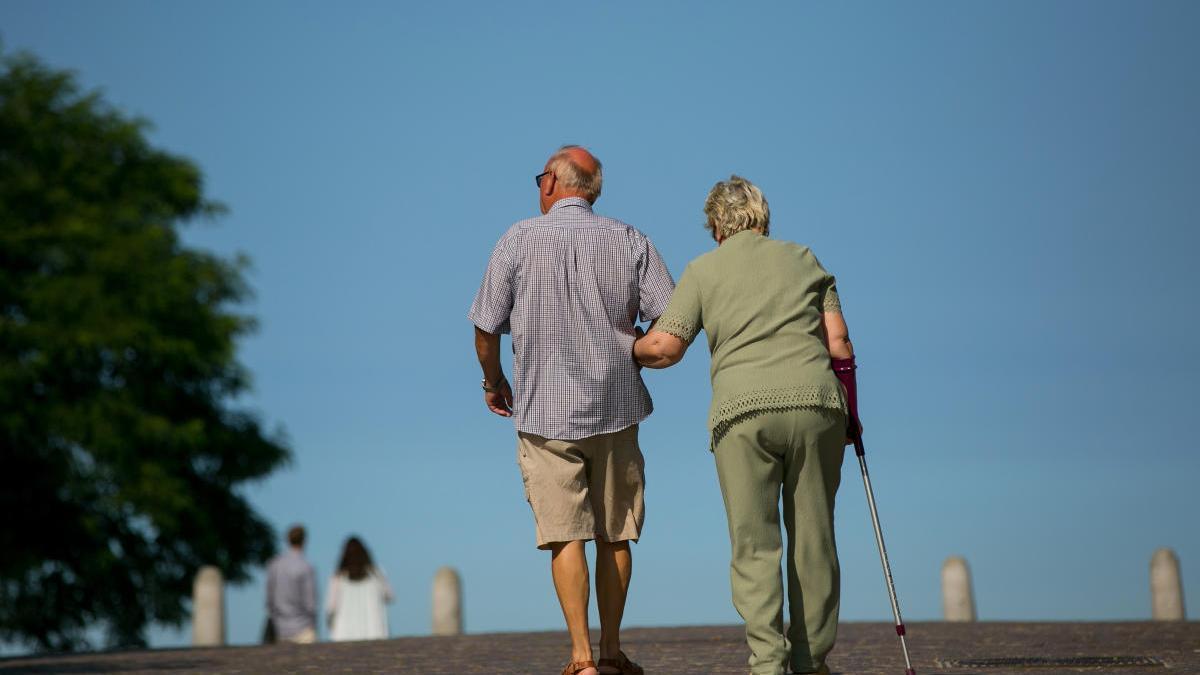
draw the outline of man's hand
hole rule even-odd
[[[486,332],[475,326],[475,347],[483,373],[485,386],[496,391],[484,391],[484,403],[490,411],[499,416],[508,417],[512,415],[513,396],[511,387],[505,378],[501,366],[499,353],[500,341],[500,335]],[[490,385],[494,382],[498,383],[494,388]]]
[[[509,417],[512,415],[512,410],[513,396],[510,384],[506,380],[498,387],[498,391],[492,392],[484,392],[484,401],[490,411],[500,416]]]

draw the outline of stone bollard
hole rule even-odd
[[[946,559],[942,569],[942,588],[944,620],[950,622],[973,622],[977,619],[970,573],[966,560],[958,556],[953,556]]]
[[[436,572],[433,584],[432,601],[432,635],[459,635],[463,633],[462,596],[461,580],[459,574],[452,567],[442,567]]]
[[[203,566],[194,578],[192,612],[192,646],[223,646],[225,642],[225,616],[222,573],[216,566]]]
[[[1150,576],[1152,600],[1152,619],[1158,621],[1185,621],[1185,613],[1182,584],[1179,560],[1174,551],[1168,548],[1160,548],[1153,553],[1150,568]]]

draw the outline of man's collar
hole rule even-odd
[[[548,212],[552,212],[565,207],[578,207],[583,208],[590,212],[592,209],[592,204],[582,197],[576,197],[572,196],[563,198],[555,202]]]

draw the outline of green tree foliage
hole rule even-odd
[[[111,646],[143,646],[145,627],[153,622],[178,625],[187,618],[192,578],[200,565],[215,564],[235,583],[274,553],[274,533],[238,490],[286,463],[291,455],[281,439],[264,431],[255,416],[231,406],[248,387],[248,374],[236,360],[235,341],[254,327],[251,319],[230,309],[248,296],[243,259],[228,260],[182,246],[176,228],[189,220],[219,213],[221,206],[203,197],[201,173],[193,163],[150,146],[143,122],[121,115],[95,94],[82,93],[71,74],[50,69],[29,55],[0,56],[0,639],[54,651],[85,647],[98,626]]]

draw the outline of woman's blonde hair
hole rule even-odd
[[[722,240],[744,230],[756,229],[768,235],[770,216],[768,203],[759,188],[749,181],[737,175],[731,175],[729,180],[716,183],[710,191],[703,207],[707,218],[705,226],[715,237],[719,234]]]

